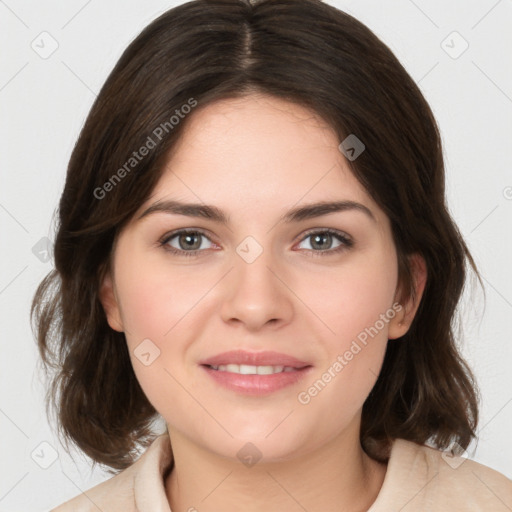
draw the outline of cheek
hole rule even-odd
[[[322,322],[325,328],[326,339],[337,340],[338,347],[342,349],[345,344],[376,323],[380,319],[382,314],[386,314],[393,305],[396,288],[397,270],[393,255],[379,252],[377,257],[371,254],[364,258],[359,256],[348,263],[331,272],[327,271],[303,282],[302,294],[306,297],[305,302]],[[383,337],[387,336],[388,324],[379,322],[378,327],[382,331]]]
[[[171,266],[161,257],[149,261],[137,256],[137,251],[125,250],[124,255],[129,255],[116,263],[116,278],[119,295],[122,299],[121,306],[126,339],[134,371],[138,381],[152,405],[168,419],[173,417],[173,410],[184,410],[189,403],[190,398],[179,384],[188,378],[183,375],[182,363],[188,346],[201,326],[201,308],[206,301],[201,300],[218,279],[218,276],[209,277],[192,266]],[[169,410],[169,396],[173,396],[173,409]]]
[[[313,292],[308,295],[308,304],[326,328],[321,330],[326,333],[323,339],[326,356],[315,382],[307,383],[313,385],[311,395],[305,390],[309,397],[314,400],[319,413],[322,408],[326,414],[337,416],[339,421],[358,410],[361,406],[374,385],[380,371],[388,341],[387,337],[389,322],[397,313],[393,307],[396,284],[397,270],[392,252],[388,254],[380,252],[378,257],[371,257],[354,260],[354,264],[317,278],[315,287],[309,287]],[[334,409],[328,410],[328,404],[334,405]]]
[[[208,279],[193,267],[177,266],[172,266],[165,261],[165,256],[152,259],[137,258],[137,254],[133,253],[131,257],[119,263],[119,284],[118,288],[122,301],[122,309],[123,319],[130,345],[145,338],[151,338],[157,345],[162,346],[175,328],[191,311],[201,298],[209,290]]]

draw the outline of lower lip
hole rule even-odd
[[[296,384],[303,379],[306,374],[312,369],[311,365],[292,372],[281,372],[268,375],[256,375],[252,374],[248,375],[241,374],[223,371],[215,370],[206,365],[200,365],[217,383],[226,388],[243,394],[252,395],[267,395],[289,386]]]

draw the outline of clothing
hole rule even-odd
[[[495,470],[469,459],[449,458],[442,452],[433,448],[402,439],[397,439],[393,443],[383,484],[377,498],[367,512],[452,512],[456,511],[473,512],[510,512],[512,508],[512,480]],[[164,489],[164,476],[172,464],[173,459],[168,434],[163,434],[154,441],[135,463],[120,473],[56,508],[52,512],[142,512],[171,512]]]

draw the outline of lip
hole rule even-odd
[[[271,351],[259,352],[249,352],[241,350],[235,350],[216,355],[200,362],[200,366],[215,382],[223,387],[240,394],[258,396],[267,395],[289,386],[299,383],[314,367],[310,364],[289,355]],[[239,364],[258,366],[285,366],[294,368],[294,371],[283,372],[266,375],[254,374],[241,374],[225,371],[215,370],[209,366],[227,365],[225,364]]]
[[[206,365],[202,365],[201,368],[211,377],[213,381],[225,388],[240,394],[257,396],[268,395],[284,388],[298,383],[303,380],[306,374],[310,372],[312,366],[304,367],[295,371],[278,373],[267,375],[246,375],[216,370]]]
[[[271,351],[255,352],[251,352],[243,350],[234,350],[225,352],[203,360],[198,364],[214,366],[229,364],[240,364],[260,366],[268,365],[273,366],[287,366],[299,369],[308,366],[312,366],[309,362],[302,361],[292,356],[282,353]]]

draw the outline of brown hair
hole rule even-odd
[[[46,402],[57,414],[60,432],[95,461],[119,471],[134,462],[137,448],[146,447],[154,438],[151,423],[158,415],[139,385],[132,368],[124,335],[110,328],[98,297],[99,285],[109,264],[114,238],[151,193],[163,172],[163,166],[194,110],[182,107],[196,103],[200,107],[214,101],[260,91],[307,107],[326,120],[341,140],[353,133],[365,144],[366,150],[348,165],[358,180],[389,217],[397,251],[400,284],[406,299],[413,292],[410,254],[419,253],[426,261],[428,276],[424,293],[412,325],[402,338],[388,343],[382,370],[362,409],[361,444],[370,456],[384,462],[391,439],[400,438],[445,448],[455,441],[465,449],[475,435],[478,418],[478,392],[473,375],[457,350],[452,324],[466,278],[467,261],[480,279],[474,262],[446,207],[442,147],[436,120],[417,86],[387,46],[358,20],[318,0],[249,1],[217,0],[195,0],[171,9],[149,24],[124,52],[105,83],[88,116],[72,154],[58,211],[58,225],[54,246],[55,267],[40,284],[33,299],[31,315],[45,371],[54,370]],[[155,144],[145,157],[132,162],[134,152],[151,141]],[[170,121],[181,113],[179,122]]]

